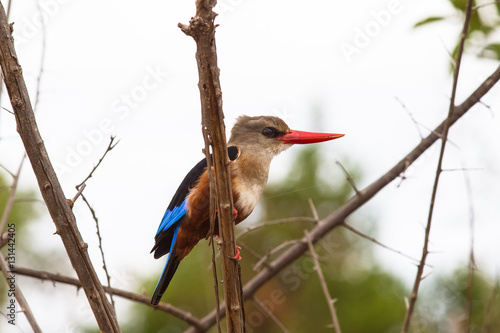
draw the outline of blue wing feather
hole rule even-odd
[[[176,252],[176,244],[177,236],[180,226],[179,222],[173,229],[173,234],[168,256],[164,269],[153,294],[151,302],[153,305],[157,305],[160,301],[171,280],[177,269],[179,262],[175,254]]]
[[[180,219],[186,214],[187,210],[187,200],[184,200],[181,204],[180,206],[177,206],[172,209],[167,209],[164,215],[157,231],[156,235],[163,231],[166,231]]]

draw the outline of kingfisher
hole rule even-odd
[[[307,144],[328,141],[342,137],[345,134],[317,133],[291,130],[283,120],[274,116],[239,116],[231,131],[231,135],[228,144],[228,156],[230,160],[230,173],[234,206],[234,220],[235,224],[242,222],[252,213],[262,194],[267,183],[271,160],[280,153],[295,144]],[[179,265],[180,261],[185,258],[199,241],[210,236],[209,208],[210,196],[207,162],[204,158],[185,176],[167,208],[156,233],[154,246],[151,251],[156,259],[168,254],[166,264],[152,297],[151,304],[157,305],[162,297]],[[218,236],[218,226],[216,222],[214,234]],[[241,259],[238,249],[234,259]]]

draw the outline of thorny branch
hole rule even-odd
[[[452,124],[451,118],[454,116],[455,110],[455,105],[456,93],[461,62],[466,37],[472,12],[472,8],[473,0],[468,0],[466,11],[466,15],[461,36],[454,73],[452,91],[448,115],[443,125],[440,153],[431,198],[427,223],[425,231],[424,242],[421,259],[418,267],[416,276],[410,297],[408,306],[403,325],[402,332],[404,333],[408,332],[412,318],[419,290],[420,284],[422,280],[424,270],[427,257],[429,253],[428,247],[435,203],[440,176],[442,172],[442,166],[444,154],[448,136],[449,129]]]
[[[115,136],[111,136],[108,146],[102,156],[86,178],[78,185],[76,185],[77,193],[73,199],[68,201],[70,207],[73,207],[74,203],[80,195],[84,201],[91,213],[96,225],[96,232],[98,239],[98,246],[100,251],[103,264],[103,269],[105,273],[108,287],[111,288],[111,280],[110,275],[108,271],[103,250],[101,233],[100,232],[99,221],[96,214],[94,210],[87,199],[82,193],[86,186],[86,181],[91,178],[106,156],[119,142],[119,139],[115,144]],[[115,308],[115,304],[112,292],[110,294],[111,305]]]
[[[93,174],[97,169],[106,156],[108,152],[110,152],[119,143],[119,139],[116,143],[114,142],[116,137],[111,135],[110,139],[110,143],[109,143],[107,148],[102,156],[99,160],[98,162],[93,168],[87,177],[79,184],[75,186],[77,190],[79,190],[81,186],[87,182],[93,175]]]
[[[193,37],[197,45],[196,56],[198,69],[203,133],[206,148],[209,142],[211,144],[213,156],[213,169],[215,176],[210,178],[211,188],[211,202],[210,213],[212,222],[215,214],[214,202],[216,202],[220,241],[221,241],[221,264],[223,276],[227,332],[245,332],[245,325],[244,306],[242,296],[241,276],[239,263],[233,259],[235,255],[235,244],[233,214],[233,202],[225,133],[224,116],[222,108],[222,95],[219,77],[215,39],[215,27],[214,20],[216,16],[212,9],[217,4],[217,0],[196,0],[196,15],[190,20],[189,25],[179,24],[179,28],[187,35]],[[205,148],[207,163],[210,167],[210,152]],[[209,176],[213,170],[209,167]]]
[[[337,333],[341,333],[340,325],[338,319],[335,308],[334,304],[336,299],[332,299],[325,279],[319,262],[318,257],[314,249],[314,246],[311,240],[310,234],[305,229],[305,238],[306,238],[309,250],[314,262],[314,266],[319,278],[321,286],[327,302],[330,312],[332,319],[333,326],[336,332]]]
[[[62,240],[73,267],[82,283],[86,295],[100,329],[106,332],[120,332],[114,311],[106,297],[105,293],[88,255],[87,248],[76,225],[76,221],[68,204],[46,150],[35,119],[33,110],[13,43],[12,28],[9,24],[2,4],[0,2],[0,63],[4,80],[15,115],[18,131],[23,143],[37,179],[39,187],[53,221]]]
[[[98,246],[100,251],[103,264],[103,269],[105,273],[108,287],[111,288],[111,280],[109,272],[106,264],[105,257],[102,244],[102,239],[100,231],[99,222],[98,218],[95,212],[95,211],[88,201],[86,197],[82,194],[81,196],[91,213],[96,225],[96,232],[98,239]],[[111,303],[111,304],[115,310],[115,304],[112,291],[110,292],[109,292]]]
[[[54,283],[61,283],[75,286],[80,289],[82,286],[81,282],[77,279],[44,271],[40,271],[22,267],[16,267],[16,274],[32,277],[44,281],[50,281]],[[190,313],[186,312],[166,303],[161,302],[155,306],[155,310],[159,310],[172,315],[195,327],[199,326],[199,319],[194,316]],[[151,308],[151,300],[149,296],[143,294],[139,294],[115,288],[105,286],[104,290],[108,293],[143,304]]]

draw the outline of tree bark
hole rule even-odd
[[[41,193],[56,227],[56,232],[60,235],[72,264],[81,282],[100,329],[103,332],[120,332],[115,314],[107,298],[87,253],[87,245],[83,240],[76,225],[76,220],[68,204],[51,163],[38,129],[20,65],[14,47],[12,33],[12,28],[8,23],[3,6],[0,2],[0,63],[4,79],[16,119],[17,127],[38,182]]]
[[[227,332],[245,332],[245,321],[240,271],[240,267],[237,261],[230,258],[235,256],[235,241],[233,217],[233,203],[230,173],[226,142],[224,119],[222,107],[222,94],[220,86],[215,40],[215,29],[214,20],[216,16],[212,9],[216,4],[216,0],[197,0],[196,5],[196,16],[190,20],[189,26],[178,24],[182,31],[186,34],[193,37],[197,45],[196,57],[199,75],[199,86],[202,110],[202,123],[205,141],[212,146],[213,156],[213,168],[215,175],[215,186],[211,186],[211,198],[216,198],[217,207],[217,214],[219,222],[219,234],[221,242],[221,256],[227,328]],[[205,150],[209,169],[211,164],[209,151]]]

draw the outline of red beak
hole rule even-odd
[[[317,133],[293,130],[290,130],[290,132],[280,137],[275,138],[282,141],[286,144],[306,144],[322,142],[331,140],[339,138],[344,136],[344,134]]]

